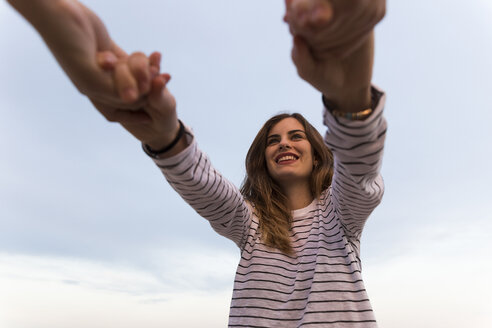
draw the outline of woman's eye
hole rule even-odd
[[[278,141],[278,139],[272,138],[271,138],[267,141],[267,145],[271,145],[277,143]]]
[[[301,139],[304,137],[302,135],[298,134],[294,134],[292,137],[292,139]]]

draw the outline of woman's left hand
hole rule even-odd
[[[284,19],[289,25],[290,31],[293,35],[297,35],[303,37],[311,47],[314,57],[321,60],[328,53],[337,57],[343,58],[349,55],[358,48],[367,39],[377,23],[383,19],[386,9],[386,0],[285,0],[286,8],[286,12]]]
[[[292,58],[297,70],[299,76],[318,90],[340,111],[349,112],[358,112],[371,106],[371,84],[374,50],[374,35],[372,32],[369,37],[354,51],[347,57],[341,58],[329,52],[325,53],[322,59],[316,58],[313,54],[309,45],[302,37],[294,36],[294,45],[292,51]]]
[[[318,90],[340,110],[352,112],[360,111],[370,106],[371,97],[370,91],[374,53],[374,35],[373,28],[385,15],[385,0],[286,0],[286,14],[284,19],[289,25],[290,31],[294,38],[292,57],[300,76]]]

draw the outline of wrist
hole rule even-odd
[[[164,133],[160,135],[156,138],[152,140],[144,141],[143,143],[149,148],[153,151],[157,151],[165,148],[172,144],[179,136],[182,123],[178,120],[177,119],[173,127],[174,128],[169,129]]]
[[[331,105],[330,107],[334,108],[340,112],[353,113],[362,111],[371,107],[372,103],[371,98],[371,84],[358,89],[349,88],[336,92],[323,92],[323,98]]]

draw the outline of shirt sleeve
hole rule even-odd
[[[169,183],[180,195],[199,215],[208,220],[213,229],[221,235],[231,239],[241,250],[245,244],[251,221],[251,210],[236,186],[222,176],[212,165],[207,155],[199,149],[190,129],[186,127],[185,136],[189,142],[189,146],[177,155],[165,159],[153,158],[154,162],[160,169]]]
[[[372,86],[372,97],[377,102],[373,112],[367,119],[354,121],[343,118],[334,117],[325,107],[324,112],[324,123],[327,128],[325,142],[332,152],[334,157],[334,173],[332,181],[331,198],[346,233],[350,237],[359,240],[366,221],[369,215],[380,202],[384,191],[384,184],[380,173],[387,125],[383,115],[383,109],[385,102],[385,95],[378,87]]]

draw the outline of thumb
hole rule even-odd
[[[151,91],[150,91],[148,96],[150,101],[154,102],[158,102],[160,99],[162,93],[168,82],[170,81],[171,77],[168,73],[163,73],[154,78],[152,82],[152,86]]]
[[[302,37],[298,36],[294,36],[294,43],[292,51],[292,59],[297,69],[299,76],[304,79],[308,79],[309,77],[315,69],[316,65],[316,61],[311,52],[311,50],[306,42]]]
[[[171,78],[169,74],[166,73],[159,75],[152,80],[152,86],[150,91],[148,95],[149,107],[148,111],[151,116],[158,115],[159,117],[162,113],[174,108],[175,106],[175,101],[171,94],[167,91],[166,86]]]

